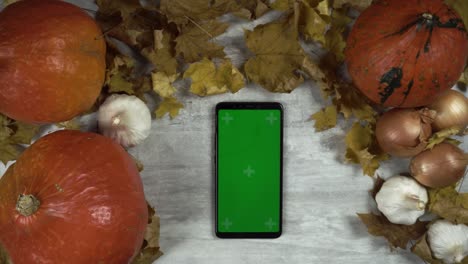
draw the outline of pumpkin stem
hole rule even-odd
[[[30,194],[26,195],[24,194],[20,194],[17,201],[16,208],[16,209],[21,215],[26,216],[30,216],[34,214],[38,209],[40,205],[40,201],[34,196]]]

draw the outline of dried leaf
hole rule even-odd
[[[227,13],[238,11],[243,8],[236,1],[228,0],[214,0],[210,1],[202,0],[161,0],[160,8],[161,12],[167,16],[169,20],[179,25],[188,24],[191,20],[196,22],[214,19]]]
[[[30,144],[33,138],[39,130],[39,126],[35,125],[26,124],[18,121],[15,121],[3,115],[0,115],[0,161],[5,164],[9,161],[15,160],[19,156],[20,152],[20,144]]]
[[[442,130],[438,132],[434,133],[428,141],[428,145],[427,145],[426,149],[431,149],[436,145],[441,143],[445,141],[451,141],[451,143],[456,143],[456,140],[450,138],[448,137],[453,136],[459,134],[462,130],[458,127],[452,127],[454,128],[450,128]]]
[[[462,74],[458,82],[458,86],[460,90],[466,92],[468,84],[468,66],[465,70]],[[466,64],[468,65],[468,63]]]
[[[299,12],[298,17],[299,15],[299,27],[300,33],[305,35],[306,39],[315,41],[324,45],[326,41],[325,38],[325,34],[329,26],[330,21],[330,17],[324,15],[320,12],[326,12],[327,7],[322,5],[322,3],[327,3],[327,1],[323,1],[320,5],[322,10],[317,9],[310,6],[307,2],[304,1],[299,4],[299,8],[295,9],[296,12]]]
[[[371,214],[357,214],[361,220],[367,227],[369,233],[374,236],[382,236],[389,242],[392,247],[406,249],[408,242],[419,238],[425,233],[427,229],[426,227],[429,222],[422,222],[418,221],[412,225],[402,225],[394,224],[387,220],[384,216]]]
[[[268,6],[263,2],[261,0],[257,0],[257,5],[254,12],[256,18],[258,18],[262,16],[270,10]],[[252,2],[251,0],[247,0],[247,2]]]
[[[5,8],[6,7],[9,5],[10,5],[16,2],[21,1],[19,0],[3,0],[3,4],[1,5],[0,6],[1,7]]]
[[[372,4],[372,0],[334,0],[333,4],[333,8],[341,8],[346,5],[349,5],[361,11],[365,9]]]
[[[376,121],[377,112],[368,104],[364,96],[356,91],[358,89],[351,84],[341,83],[335,86],[336,96],[336,103],[338,106],[339,112],[343,113],[344,117],[348,119],[354,116],[358,119],[367,121],[371,123],[375,123]]]
[[[108,80],[109,92],[112,93],[118,93],[123,92],[132,95],[134,94],[133,87],[133,83],[126,79],[122,72],[119,71],[112,75]]]
[[[335,88],[333,84],[330,82],[328,77],[326,73],[321,68],[308,57],[306,56],[303,61],[302,66],[303,71],[312,79],[316,81],[321,90],[322,96],[325,100],[329,98],[335,92]]]
[[[453,186],[440,189],[433,189],[429,190],[429,200],[428,207],[429,211],[443,218],[455,223],[460,224],[468,224],[468,193],[458,193]]]
[[[143,56],[145,56],[155,67],[155,71],[162,72],[168,75],[175,75],[177,72],[178,63],[175,57],[175,53],[173,41],[173,36],[166,31],[162,30],[153,30],[154,42],[154,47],[149,47],[145,48],[141,51]]]
[[[0,263],[3,264],[12,264],[12,262],[8,254],[2,245],[0,243]]]
[[[363,125],[359,122],[355,122],[351,129],[347,134],[345,140],[347,147],[345,155],[345,161],[353,163],[360,164],[363,169],[364,174],[373,177],[376,171],[379,167],[379,162],[389,158],[389,156],[381,151],[377,146],[374,134],[373,127],[370,125]]]
[[[139,254],[135,258],[132,262],[132,264],[151,264],[159,258],[163,254],[160,249],[159,243],[160,229],[160,220],[155,211],[153,207],[148,204],[148,224],[147,226],[143,245]]]
[[[313,114],[311,118],[315,120],[315,125],[314,123],[315,131],[318,132],[323,131],[331,128],[336,126],[337,120],[337,110],[335,105],[331,105],[327,107],[314,114]]]
[[[219,22],[215,20],[208,20],[210,21],[197,22],[193,22],[182,27],[180,35],[175,39],[176,43],[175,49],[177,54],[182,54],[182,55],[186,62],[197,62],[205,57],[210,58],[217,58],[215,57],[223,58],[225,54],[222,46],[217,44],[212,41],[213,38],[223,33],[228,28],[228,24]]]
[[[385,181],[378,175],[377,176],[375,179],[373,188],[370,192],[371,197],[375,199],[375,197],[380,190],[383,185]]]
[[[280,11],[285,11],[292,10],[294,5],[295,0],[275,0],[270,6],[271,8]]]
[[[427,234],[424,234],[416,243],[411,249],[411,252],[418,256],[427,263],[432,264],[443,264],[443,262],[434,258],[431,251],[430,247],[427,241]]]
[[[329,28],[325,35],[325,41],[324,48],[328,50],[332,54],[333,54],[338,62],[344,61],[344,50],[346,46],[346,42],[343,33],[346,29],[349,24],[353,20],[346,15],[345,10],[341,10],[335,9],[332,14],[330,27]]]
[[[245,86],[244,78],[240,72],[226,59],[217,69],[214,63],[206,58],[205,57],[202,61],[191,64],[184,74],[183,78],[191,78],[190,92],[200,96],[205,96],[223,93],[230,91],[234,93],[236,92]]]
[[[174,97],[167,97],[169,98],[164,98],[163,100],[158,107],[155,112],[156,118],[161,118],[166,114],[168,113],[171,119],[175,118],[179,113],[179,110],[185,106]]]
[[[152,82],[153,90],[160,96],[164,98],[171,97],[173,96],[176,90],[172,83],[177,79],[178,75],[179,74],[175,74],[170,76],[163,72],[158,72],[156,73],[152,73]]]
[[[455,10],[461,17],[464,22],[466,28],[468,28],[468,1],[462,0],[445,0],[445,3]]]
[[[297,69],[301,69],[304,59],[302,49],[298,42],[297,35],[293,21],[289,20],[276,21],[265,25],[261,25],[255,28],[254,31],[246,31],[246,43],[248,47],[255,55],[247,61],[244,67],[247,77],[251,80],[261,85],[266,89],[272,92],[290,92],[305,80],[299,73]]]

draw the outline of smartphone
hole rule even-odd
[[[215,225],[216,235],[221,238],[278,238],[282,232],[282,186],[283,134],[283,108],[281,104],[276,102],[223,102],[216,105],[215,158]]]

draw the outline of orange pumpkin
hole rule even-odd
[[[90,108],[98,97],[105,77],[105,43],[100,29],[92,18],[82,10],[74,5],[56,0],[29,0],[17,2],[6,7],[0,14],[0,112],[14,119],[32,123],[48,123],[68,120]]]
[[[66,130],[53,133],[41,138],[26,150],[0,180],[0,247],[5,249],[14,264],[66,263],[71,264],[96,263],[129,263],[141,247],[147,223],[148,213],[141,180],[134,161],[122,147],[109,138],[93,133]]]
[[[348,38],[345,54],[350,74],[357,87],[371,100],[384,106],[399,107],[416,107],[430,104],[439,93],[452,87],[462,73],[468,57],[468,37],[466,27],[458,14],[447,6],[442,0],[377,0],[359,16]]]

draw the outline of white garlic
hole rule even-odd
[[[129,147],[134,146],[142,142],[149,135],[151,126],[151,115],[149,110],[145,103],[135,96],[124,95],[118,94],[114,94],[107,98],[105,102],[100,106],[97,117],[99,129],[102,134],[113,139],[124,147]]]
[[[461,224],[454,224],[445,220],[438,220],[429,227],[428,234],[428,239],[429,245],[435,258],[443,260],[446,263],[460,263],[464,258],[468,256],[468,226]]]
[[[425,213],[425,208],[428,201],[428,195],[426,189],[413,179],[405,176],[394,176],[384,182],[384,183],[375,198],[378,208],[387,218],[391,222],[397,224],[411,225],[415,223],[419,217]]]

